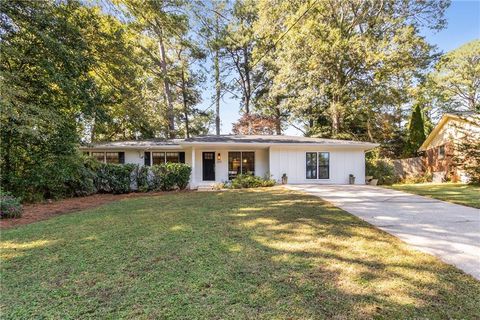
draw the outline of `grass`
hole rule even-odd
[[[398,190],[416,194],[433,198],[458,204],[476,208],[480,208],[480,186],[478,185],[459,184],[451,183],[444,183],[440,184],[401,184],[393,185],[392,188]]]
[[[35,318],[102,318],[251,319],[340,319],[383,318],[412,319],[478,318],[480,308],[480,282],[432,256],[411,250],[397,239],[348,214],[313,197],[277,188],[247,191],[231,191],[220,193],[179,193],[118,201],[98,208],[62,216],[2,232],[1,249],[2,254],[0,299],[2,319]]]

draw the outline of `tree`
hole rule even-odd
[[[254,0],[237,0],[234,4],[232,14],[232,18],[227,30],[227,36],[225,37],[226,47],[230,61],[227,67],[234,71],[238,77],[232,87],[233,91],[240,91],[241,97],[241,106],[244,113],[249,114],[251,110],[251,103],[253,98],[255,83],[254,84],[255,74],[253,68],[254,67],[252,57],[255,41],[253,25],[257,18],[256,5]]]
[[[416,104],[413,109],[408,127],[408,138],[405,153],[408,156],[413,156],[417,154],[417,151],[425,140],[426,138],[426,131],[423,112],[420,104]]]
[[[421,78],[424,71],[433,61],[432,48],[418,32],[420,26],[438,29],[444,26],[443,15],[449,1],[428,1],[420,3],[412,1],[383,1],[379,2],[339,1],[276,2],[265,0],[258,3],[257,38],[264,40],[274,53],[278,72],[275,77],[282,80],[272,82],[279,89],[288,87],[288,104],[293,118],[301,121],[307,135],[360,139],[376,141],[389,141],[406,116],[403,109],[412,102],[412,89]],[[389,121],[388,130],[384,130],[385,119]]]
[[[274,118],[251,113],[249,114],[244,114],[237,122],[233,124],[232,129],[232,134],[249,135],[271,135],[275,134],[276,128],[276,122]]]
[[[166,126],[165,133],[168,138],[174,138],[176,134],[175,128],[174,99],[171,87],[173,81],[171,78],[171,61],[167,54],[167,44],[175,39],[179,40],[188,29],[188,17],[183,11],[183,2],[179,0],[161,1],[119,0],[120,5],[119,8],[124,9],[126,14],[132,17],[139,34],[145,33],[146,37],[139,36],[138,46],[142,49],[152,62],[151,66],[156,69],[152,73],[157,76],[161,76],[161,81],[163,85],[166,107],[165,118]],[[141,41],[142,39],[146,40],[145,45]]]
[[[81,6],[76,2],[10,1],[2,1],[0,5],[0,34],[1,38],[0,59],[0,134],[2,143],[0,164],[2,173],[1,180],[2,187],[27,200],[31,200],[35,196],[52,196],[61,192],[63,184],[70,178],[77,159],[77,146],[80,136],[77,120],[84,114],[91,113],[97,101],[101,99],[94,80],[89,72],[95,64],[88,41],[82,34],[82,30],[92,26],[90,10]]]
[[[197,22],[197,35],[202,38],[203,48],[208,54],[212,62],[213,80],[214,93],[213,98],[215,109],[215,133],[220,136],[221,128],[220,106],[222,94],[225,90],[223,81],[226,77],[224,68],[223,67],[226,54],[225,50],[226,44],[225,40],[227,35],[227,26],[226,22],[229,15],[226,1],[222,0],[212,0],[208,2],[204,1],[197,3],[192,11]]]
[[[437,109],[442,112],[458,112],[465,111],[480,112],[480,40],[474,40],[444,55],[436,65],[434,70],[428,77],[428,85],[427,89]]]

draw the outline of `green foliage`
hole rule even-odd
[[[132,164],[110,164],[100,163],[97,168],[96,173],[95,181],[95,185],[99,193],[112,193],[116,194],[129,193],[131,190],[132,178],[132,174],[135,170],[136,166]]]
[[[23,209],[19,199],[15,197],[9,192],[3,191],[0,187],[0,218],[17,218],[21,217]]]
[[[402,184],[418,184],[432,182],[433,175],[431,174],[433,173],[425,173],[423,174],[419,174],[411,176],[408,176],[404,179],[399,182]]]
[[[366,176],[372,176],[376,179],[378,179],[378,184],[383,185],[389,185],[395,183],[397,179],[394,171],[394,167],[390,159],[384,158],[380,158],[378,151],[374,151],[367,155],[366,160]]]
[[[135,171],[137,190],[140,192],[145,192],[149,191],[151,186],[150,180],[150,171],[149,167],[140,165],[136,167]]]
[[[177,188],[181,190],[185,189],[189,182],[191,173],[191,169],[188,165],[180,163],[167,163],[165,164],[155,165],[151,167],[153,175],[152,184],[152,189],[155,190],[169,191],[173,190]]]
[[[457,112],[461,111],[480,112],[480,40],[474,40],[442,56],[436,65],[435,70],[428,75],[428,80],[426,84],[426,93],[433,108],[445,112]]]
[[[414,156],[417,154],[418,150],[426,138],[426,130],[425,126],[424,115],[420,104],[416,104],[413,109],[408,127],[408,138],[405,153],[406,156]]]
[[[273,187],[276,183],[275,179],[266,178],[245,174],[240,174],[228,183],[224,187],[235,189],[249,188],[266,187]]]

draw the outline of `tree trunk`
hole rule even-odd
[[[334,98],[330,105],[331,125],[331,134],[333,137],[337,136],[340,131],[340,115],[339,104],[338,99]]]
[[[184,113],[185,121],[185,137],[188,138],[190,137],[189,125],[189,121],[188,114],[189,114],[188,109],[187,96],[186,89],[185,70],[183,64],[182,66],[181,78],[182,84],[182,96]]]
[[[214,61],[215,85],[215,102],[216,106],[215,113],[215,117],[216,135],[220,135],[220,103],[221,87],[220,80],[219,59],[219,54],[218,49],[215,50]]]
[[[245,81],[245,110],[245,114],[250,114],[250,109],[251,89],[251,82],[250,75],[249,60],[248,49],[249,48],[245,47],[243,48],[244,54],[244,61]]]
[[[159,42],[158,44],[161,57],[161,67],[164,80],[164,86],[165,94],[167,102],[167,114],[168,126],[167,130],[169,139],[175,138],[175,129],[174,116],[173,103],[170,88],[169,77],[168,77],[166,56],[164,44],[163,39],[163,34],[162,30],[160,26],[158,26],[158,30]]]

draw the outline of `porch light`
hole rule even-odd
[[[221,153],[218,153],[217,156],[217,160],[220,161],[221,161]]]

